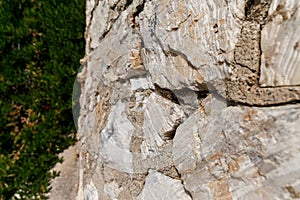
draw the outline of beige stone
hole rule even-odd
[[[295,0],[293,1],[273,1],[269,10],[270,22],[263,28],[261,45],[262,50],[261,71],[260,84],[263,86],[277,86],[300,85],[300,27],[298,26],[300,23],[300,12],[299,10],[300,2]]]
[[[299,40],[299,1],[295,0],[202,0],[111,0],[95,1],[87,0],[86,57],[82,59],[83,69],[78,76],[81,85],[80,114],[78,121],[79,149],[79,183],[78,200],[89,199],[253,199],[299,199],[300,159],[299,145],[300,103],[298,40]]]

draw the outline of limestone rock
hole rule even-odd
[[[83,67],[77,78],[81,88],[80,105],[80,115],[78,119],[79,151],[79,183],[78,200],[89,199],[251,199],[293,199],[300,198],[299,118],[300,114],[299,59],[299,0],[201,0],[88,0],[86,10],[87,17],[86,38],[86,56],[81,61]]]
[[[300,61],[300,27],[297,25],[300,24],[300,9],[299,11],[300,2],[295,0],[293,1],[273,1],[269,9],[270,23],[266,24],[262,31],[262,39],[261,43],[262,47],[262,60],[261,71],[260,84],[264,86],[273,86],[296,85],[300,85],[300,69],[299,65]]]
[[[130,151],[130,145],[131,137],[135,128],[127,118],[125,112],[125,105],[120,102],[118,102],[111,110],[110,116],[108,118],[107,124],[105,128],[101,131],[100,135],[100,153],[104,159],[104,160],[109,166],[125,172],[132,173],[132,155]]]
[[[186,172],[193,171],[194,168],[196,168],[197,157],[199,157],[200,143],[200,142],[197,136],[194,135],[199,132],[198,128],[199,123],[204,120],[202,120],[199,112],[196,112],[191,116],[182,124],[177,128],[176,134],[174,138],[173,149],[173,158],[174,164],[180,173],[181,174],[185,173]]]
[[[97,190],[92,181],[90,184],[86,185],[84,192],[84,199],[93,200],[97,200],[99,199]]]
[[[185,117],[183,111],[179,107],[179,106],[169,101],[167,101],[163,98],[159,96],[154,93],[152,93],[149,98],[146,105],[144,117],[144,123],[142,128],[144,135],[144,143],[142,143],[143,148],[141,149],[144,156],[151,156],[150,152],[157,153],[157,148],[165,143],[164,140],[171,139],[175,133],[175,128],[183,121]]]
[[[290,155],[297,151],[300,133],[300,125],[298,117],[300,114],[300,106],[284,106],[282,107],[261,108],[249,107],[229,107],[224,110],[224,115],[219,115],[219,120],[217,116],[215,121],[222,120],[222,116],[226,116],[225,123],[214,130],[216,135],[206,132],[205,123],[200,122],[198,128],[200,131],[191,129],[191,132],[198,133],[199,140],[201,142],[197,151],[199,156],[191,156],[191,153],[182,154],[178,154],[179,150],[174,150],[174,162],[176,167],[180,172],[185,183],[185,188],[191,192],[193,198],[198,199],[216,199],[220,198],[219,193],[222,190],[224,196],[229,199],[265,199],[276,198],[280,199],[284,196],[288,196],[285,186],[296,184],[300,176],[299,169],[297,166],[300,162],[300,157],[298,154],[291,157],[286,155]],[[190,146],[184,145],[180,145],[182,152],[190,152]],[[203,142],[204,137],[208,141],[217,141],[217,146],[212,142]],[[189,138],[190,142],[198,140],[192,139],[187,135],[185,139]],[[204,149],[210,147],[210,152]],[[288,111],[293,109],[293,113]],[[177,134],[182,134],[179,130]]]
[[[118,194],[122,191],[122,187],[121,189],[119,188],[117,183],[113,181],[113,182],[105,184],[104,188],[104,192],[112,199],[118,199],[116,198],[120,195]]]
[[[137,199],[140,200],[151,200],[160,199],[181,200],[189,200],[191,199],[189,195],[185,192],[183,187],[180,182],[180,180],[175,180],[162,174],[155,171],[150,171],[149,175],[147,176],[145,185],[143,190]]]

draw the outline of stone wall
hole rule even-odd
[[[135,199],[146,200],[165,199],[169,200],[188,199],[202,200],[209,199],[300,199],[300,25],[300,1],[294,0],[87,0],[86,15],[86,56],[81,60],[83,67],[77,78],[81,85],[80,112],[78,123],[80,165],[78,199],[92,200]]]

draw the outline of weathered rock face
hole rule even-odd
[[[292,199],[300,198],[300,58],[300,2],[295,0],[101,0],[87,0],[86,57],[82,59],[83,69],[77,78],[81,84],[80,115],[78,122],[80,166],[78,199],[240,199]]]

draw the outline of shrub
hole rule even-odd
[[[0,0],[0,112],[0,199],[18,198],[23,199],[46,199],[45,195],[49,190],[49,181],[59,173],[49,171],[56,163],[62,161],[57,157],[59,153],[74,143],[76,130],[72,118],[72,88],[79,66],[79,59],[84,55],[84,41],[83,36],[85,25],[85,1],[79,0],[14,0],[4,1]]]

